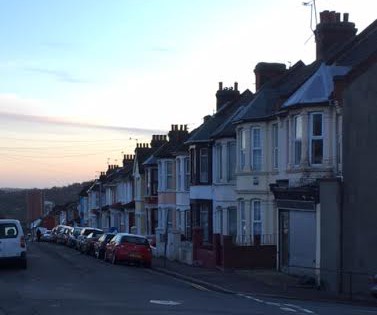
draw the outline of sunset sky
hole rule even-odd
[[[225,86],[232,86],[236,80],[241,91],[248,89],[254,91],[254,67],[259,62],[282,62],[288,66],[300,60],[309,64],[315,59],[315,44],[311,26],[311,7],[298,0],[124,0],[66,0],[62,1],[40,0],[0,0],[0,35],[2,46],[0,53],[0,175],[0,187],[41,188],[64,185],[93,179],[110,164],[120,164],[123,154],[132,153],[137,142],[149,142],[152,134],[166,134],[172,124],[187,124],[190,130],[199,125],[205,115],[212,114],[215,108],[215,93],[221,80]],[[359,32],[375,20],[375,11],[370,8],[371,0],[316,0],[317,11],[332,10],[349,13]]]

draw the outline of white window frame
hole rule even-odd
[[[181,165],[181,161],[178,157],[176,160],[176,172],[177,176],[176,179],[176,183],[177,191],[181,191],[182,189],[182,174]]]
[[[293,148],[293,161],[296,166],[300,164],[301,163],[302,155],[302,145],[303,137],[302,139],[303,133],[303,117],[299,115],[298,115],[294,117],[293,132],[293,139],[294,143]]]
[[[215,176],[216,182],[221,182],[223,179],[223,173],[222,160],[223,162],[222,155],[222,146],[219,142],[219,144],[216,144],[214,148],[215,148],[215,162],[216,172]]]
[[[174,168],[173,162],[169,160],[165,162],[165,175],[166,182],[165,184],[166,190],[171,190],[174,188],[173,181],[173,166]],[[172,170],[171,171],[171,172],[168,171]]]
[[[262,241],[263,229],[263,220],[262,203],[260,199],[254,199],[252,200],[251,201],[251,226],[252,238],[252,242],[254,242],[256,236],[259,235],[260,237],[260,241]],[[255,228],[257,224],[260,225],[260,233],[256,235],[256,228]]]
[[[252,127],[250,132],[251,138],[251,159],[250,161],[251,165],[251,169],[254,171],[261,171],[263,167],[263,161],[262,140],[262,131],[260,127]],[[258,141],[254,141],[256,140],[255,136],[258,132],[259,133],[258,137]],[[257,164],[258,159],[257,156],[259,153],[260,164]]]
[[[228,175],[227,177],[228,181],[233,180],[236,178],[236,142],[234,141],[227,143],[227,171]],[[233,147],[233,151],[232,149]],[[232,162],[233,160],[233,164]]]
[[[278,123],[276,123],[272,124],[272,167],[275,171],[276,170],[279,168],[279,134]]]
[[[324,143],[323,130],[324,126],[323,117],[323,113],[321,112],[312,112],[309,117],[310,121],[309,144],[309,157],[311,165],[321,165],[323,164],[324,150]],[[315,141],[321,141],[322,151],[322,156],[321,163],[315,163],[313,153],[313,142]],[[321,135],[314,135],[314,116],[320,116],[321,118]]]
[[[209,149],[207,148],[200,148],[199,154],[200,168],[200,182],[203,183],[208,183],[209,181]]]
[[[239,153],[239,160],[240,170],[242,170],[245,168],[246,162],[246,131],[243,127],[239,132],[239,148],[240,146]]]
[[[240,201],[239,199],[239,232],[240,242],[243,243],[245,242],[246,238],[246,233],[247,229],[246,224],[247,226],[246,217],[246,207],[245,200],[241,199]]]
[[[185,176],[184,183],[184,190],[187,191],[190,189],[190,181],[191,177],[190,170],[190,161],[189,157],[185,157],[184,160],[184,178]]]

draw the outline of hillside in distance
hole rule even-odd
[[[24,223],[26,223],[26,208],[27,210],[26,199],[28,189],[0,188],[0,218],[14,218],[19,220]],[[63,205],[69,202],[76,201],[80,200],[78,195],[84,186],[85,186],[89,183],[75,183],[70,185],[61,187],[54,187],[47,189],[42,189],[46,201],[52,201],[56,205]]]

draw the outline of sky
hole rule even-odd
[[[0,39],[2,43],[0,56],[0,187],[25,188],[46,188],[93,180],[111,164],[121,164],[123,154],[132,154],[137,143],[150,142],[152,134],[167,134],[173,124],[186,124],[190,131],[202,123],[204,115],[214,114],[218,82],[223,82],[226,88],[237,82],[240,90],[255,90],[254,66],[259,62],[279,62],[290,66],[300,60],[309,65],[315,58],[315,44],[312,29],[316,25],[312,0],[305,5],[301,0],[129,0],[66,0],[62,1],[40,0],[0,0]],[[376,19],[374,10],[370,9],[371,0],[316,0],[315,4],[317,15],[325,9],[349,14],[349,19],[361,31]]]

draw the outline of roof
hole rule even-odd
[[[232,121],[245,107],[252,100],[254,96],[254,94],[247,89],[241,95],[241,97],[239,101],[237,101],[238,105],[238,108],[227,118],[224,121],[211,135],[211,138],[215,139],[218,138],[231,137],[235,136],[235,126],[232,122]]]
[[[154,152],[153,155],[156,158],[172,158],[176,156],[176,153],[181,151],[184,146],[185,141],[189,138],[192,133],[193,132],[189,133],[186,128],[183,130],[171,130],[169,133],[169,141],[165,143]]]
[[[282,103],[293,93],[319,68],[320,64],[319,62],[315,62],[309,65],[305,65],[302,61],[299,61],[282,75],[264,84],[251,101],[239,114],[235,116],[232,122],[236,123],[266,119],[272,117],[279,110]]]
[[[333,91],[334,87],[334,76],[345,75],[350,71],[351,67],[347,66],[325,65],[327,64],[322,63],[317,71],[292,95],[289,98],[282,106],[282,109],[293,105],[302,104],[308,105],[328,102]]]
[[[236,100],[226,102],[216,113],[206,119],[188,139],[186,142],[186,144],[201,142],[206,142],[210,141],[212,136],[229,118],[231,116],[242,106],[247,98],[250,97],[251,92],[249,90],[245,90],[243,93],[238,96]]]
[[[351,66],[353,67],[358,65],[377,51],[377,20],[372,23],[359,34],[350,40],[337,50],[328,60],[327,64],[334,63],[340,66]]]

